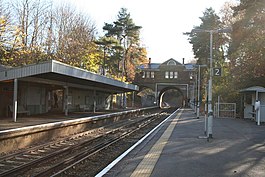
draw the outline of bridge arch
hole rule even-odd
[[[188,64],[180,63],[171,57],[170,59],[162,63],[151,63],[151,59],[149,59],[149,63],[139,66],[140,73],[136,74],[135,78],[133,83],[140,87],[144,86],[148,87],[154,91],[155,95],[154,105],[158,106],[162,103],[164,98],[166,98],[169,91],[176,92],[180,95],[175,96],[180,98],[178,99],[183,101],[178,101],[178,106],[187,106],[188,100],[193,98],[191,90],[194,90],[195,80],[191,76],[196,74],[196,70],[193,64]],[[153,95],[152,98],[153,100]]]
[[[170,87],[166,87],[161,90],[160,91],[158,97],[158,105],[161,107],[168,107],[166,106],[175,107],[183,107],[185,103],[185,95],[181,89],[175,86],[168,86]]]

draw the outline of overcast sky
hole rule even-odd
[[[102,28],[104,24],[104,22],[111,23],[117,19],[117,14],[122,7],[127,8],[136,25],[142,26],[141,33],[141,39],[142,43],[147,49],[148,55],[146,56],[152,58],[152,62],[161,63],[171,58],[173,58],[182,63],[182,58],[185,58],[187,62],[193,59],[192,47],[189,43],[186,36],[183,35],[183,32],[190,32],[194,26],[198,26],[201,22],[199,18],[203,16],[204,9],[211,7],[218,13],[224,3],[232,0],[183,0],[179,1],[175,0],[64,0],[65,2],[69,2],[78,8],[78,9],[87,13],[94,22],[97,27],[99,34],[103,34]]]

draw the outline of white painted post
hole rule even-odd
[[[260,125],[260,106],[257,111],[257,125]]]
[[[260,101],[258,101],[258,96],[259,92],[257,90],[256,93],[256,98],[255,107],[256,113],[257,125],[260,125]]]
[[[155,100],[156,104],[155,102],[156,106],[158,106],[158,102],[157,95],[158,97],[157,91],[158,93],[157,84],[156,82],[155,87]]]
[[[208,96],[208,129],[207,136],[208,138],[212,138],[213,120],[212,100],[212,89],[213,71],[213,33],[226,33],[231,31],[231,28],[226,28],[222,29],[214,30],[194,29],[191,32],[191,33],[198,32],[198,33],[203,32],[209,32],[210,34],[210,69],[210,73],[209,86],[208,84],[209,89]]]
[[[256,100],[255,102],[255,106],[256,116],[257,125],[260,125],[260,101]]]
[[[213,48],[213,30],[210,30],[210,75],[209,84],[208,101],[208,132],[207,136],[208,138],[212,138],[213,134],[212,130],[213,128],[213,118],[212,101],[212,88],[213,72],[213,50],[212,52]]]
[[[199,119],[200,113],[200,65],[199,65],[198,80],[198,94],[197,99],[198,97],[197,102],[197,119]]]
[[[17,120],[17,98],[18,84],[18,80],[16,79],[14,79],[14,85],[13,100],[13,119],[15,123]]]
[[[209,92],[213,91],[211,90],[212,88],[211,89],[212,81],[210,78],[209,83],[209,88],[208,96],[209,94],[208,101],[208,126],[207,131],[208,129],[207,133],[207,137],[210,138],[212,138],[212,133],[213,121],[213,117],[212,102],[211,104],[212,100],[211,93],[209,93]]]

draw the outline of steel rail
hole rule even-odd
[[[6,164],[10,166],[5,166],[6,170],[2,171],[0,174],[1,177],[8,176],[15,174],[22,170],[28,169],[28,168],[32,167],[32,165],[46,160],[52,157],[58,156],[61,154],[66,153],[70,151],[76,151],[81,148],[92,142],[90,141],[95,141],[106,134],[110,134],[115,132],[116,131],[121,127],[108,131],[101,135],[98,135],[92,139],[89,139],[80,143],[74,144],[73,141],[69,141],[69,139],[75,139],[75,137],[80,138],[81,135],[76,135],[66,140],[62,140],[56,143],[48,144],[44,146],[40,146],[34,147],[29,150],[28,150],[21,154],[22,153],[16,153],[12,155],[7,155],[6,158],[1,158],[2,161],[11,162]],[[45,155],[45,151],[49,151],[50,149],[52,152]],[[80,133],[83,134],[89,134],[88,132],[92,132],[90,131],[86,132],[87,133]],[[151,116],[149,114],[145,119]],[[20,157],[24,155],[25,159]],[[14,160],[11,160],[15,158],[18,161]],[[19,161],[18,159],[22,160],[23,162]],[[62,147],[64,145],[67,147]],[[1,166],[1,162],[0,160],[0,164]],[[120,123],[123,124],[125,123]]]

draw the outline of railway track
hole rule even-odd
[[[160,114],[158,112],[153,114],[147,115],[125,121],[108,126],[103,127],[99,128],[89,131],[78,134],[62,140],[48,143],[30,148],[26,150],[11,154],[0,157],[0,176],[50,176],[57,175],[72,167],[76,164],[107,147],[126,137],[149,124],[151,122],[159,118]]]

